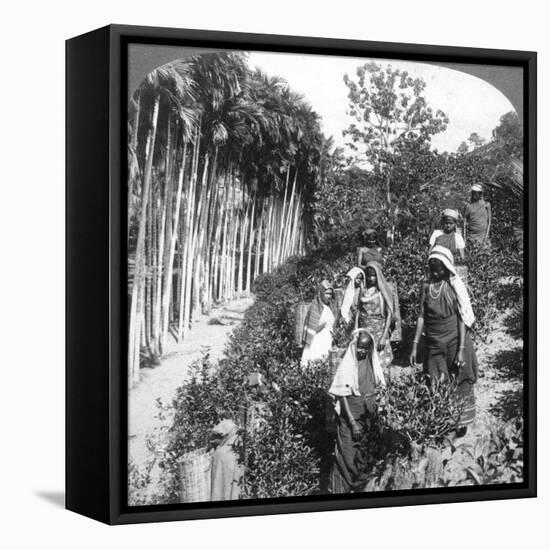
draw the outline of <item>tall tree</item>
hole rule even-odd
[[[475,149],[480,147],[484,145],[485,141],[485,139],[480,136],[477,132],[472,132],[468,138],[468,141],[472,144],[472,148]]]
[[[227,300],[243,290],[250,291],[253,276],[273,268],[290,256],[302,252],[304,242],[304,211],[318,179],[321,139],[319,119],[302,97],[292,91],[284,80],[248,68],[244,53],[225,52],[198,56],[164,66],[153,72],[136,93],[129,114],[128,147],[132,178],[129,182],[129,254],[135,261],[129,277],[132,292],[129,343],[132,379],[137,380],[141,359],[156,360],[166,348],[167,335],[171,332],[179,339],[184,338],[194,319],[216,299]]]
[[[389,65],[383,66],[376,63],[367,63],[357,68],[355,79],[346,74],[344,81],[349,90],[348,95],[349,105],[348,114],[355,120],[343,133],[348,139],[348,144],[355,152],[357,161],[361,162],[377,176],[384,190],[386,198],[386,207],[390,213],[389,239],[393,239],[398,209],[396,195],[393,191],[395,165],[404,158],[402,153],[406,151],[421,150],[430,144],[432,136],[447,129],[448,117],[440,110],[434,110],[429,106],[424,94],[426,85],[423,79],[411,77],[407,71],[396,69]]]

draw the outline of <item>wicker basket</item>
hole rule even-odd
[[[295,341],[298,346],[302,345],[303,341],[303,333],[305,321],[310,304],[306,302],[300,302],[296,305],[295,324]]]
[[[179,463],[181,490],[181,502],[201,502],[210,501],[211,487],[212,452],[204,448],[187,453],[181,457]]]

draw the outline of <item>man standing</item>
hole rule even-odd
[[[481,185],[477,183],[471,186],[471,202],[467,204],[464,215],[464,236],[471,242],[480,245],[488,242],[488,238],[491,224],[491,211],[490,204],[483,199],[483,189]]]

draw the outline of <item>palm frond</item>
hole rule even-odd
[[[523,162],[518,159],[511,158],[511,159],[498,165],[495,175],[488,184],[491,188],[499,189],[516,197],[522,200],[524,193]]]

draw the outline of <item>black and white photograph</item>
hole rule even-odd
[[[127,135],[127,225],[127,505],[131,507],[210,502],[380,493],[464,487],[513,486],[524,482],[524,290],[526,269],[524,259],[524,75],[521,66],[465,64],[347,56],[130,44],[128,50]]]

